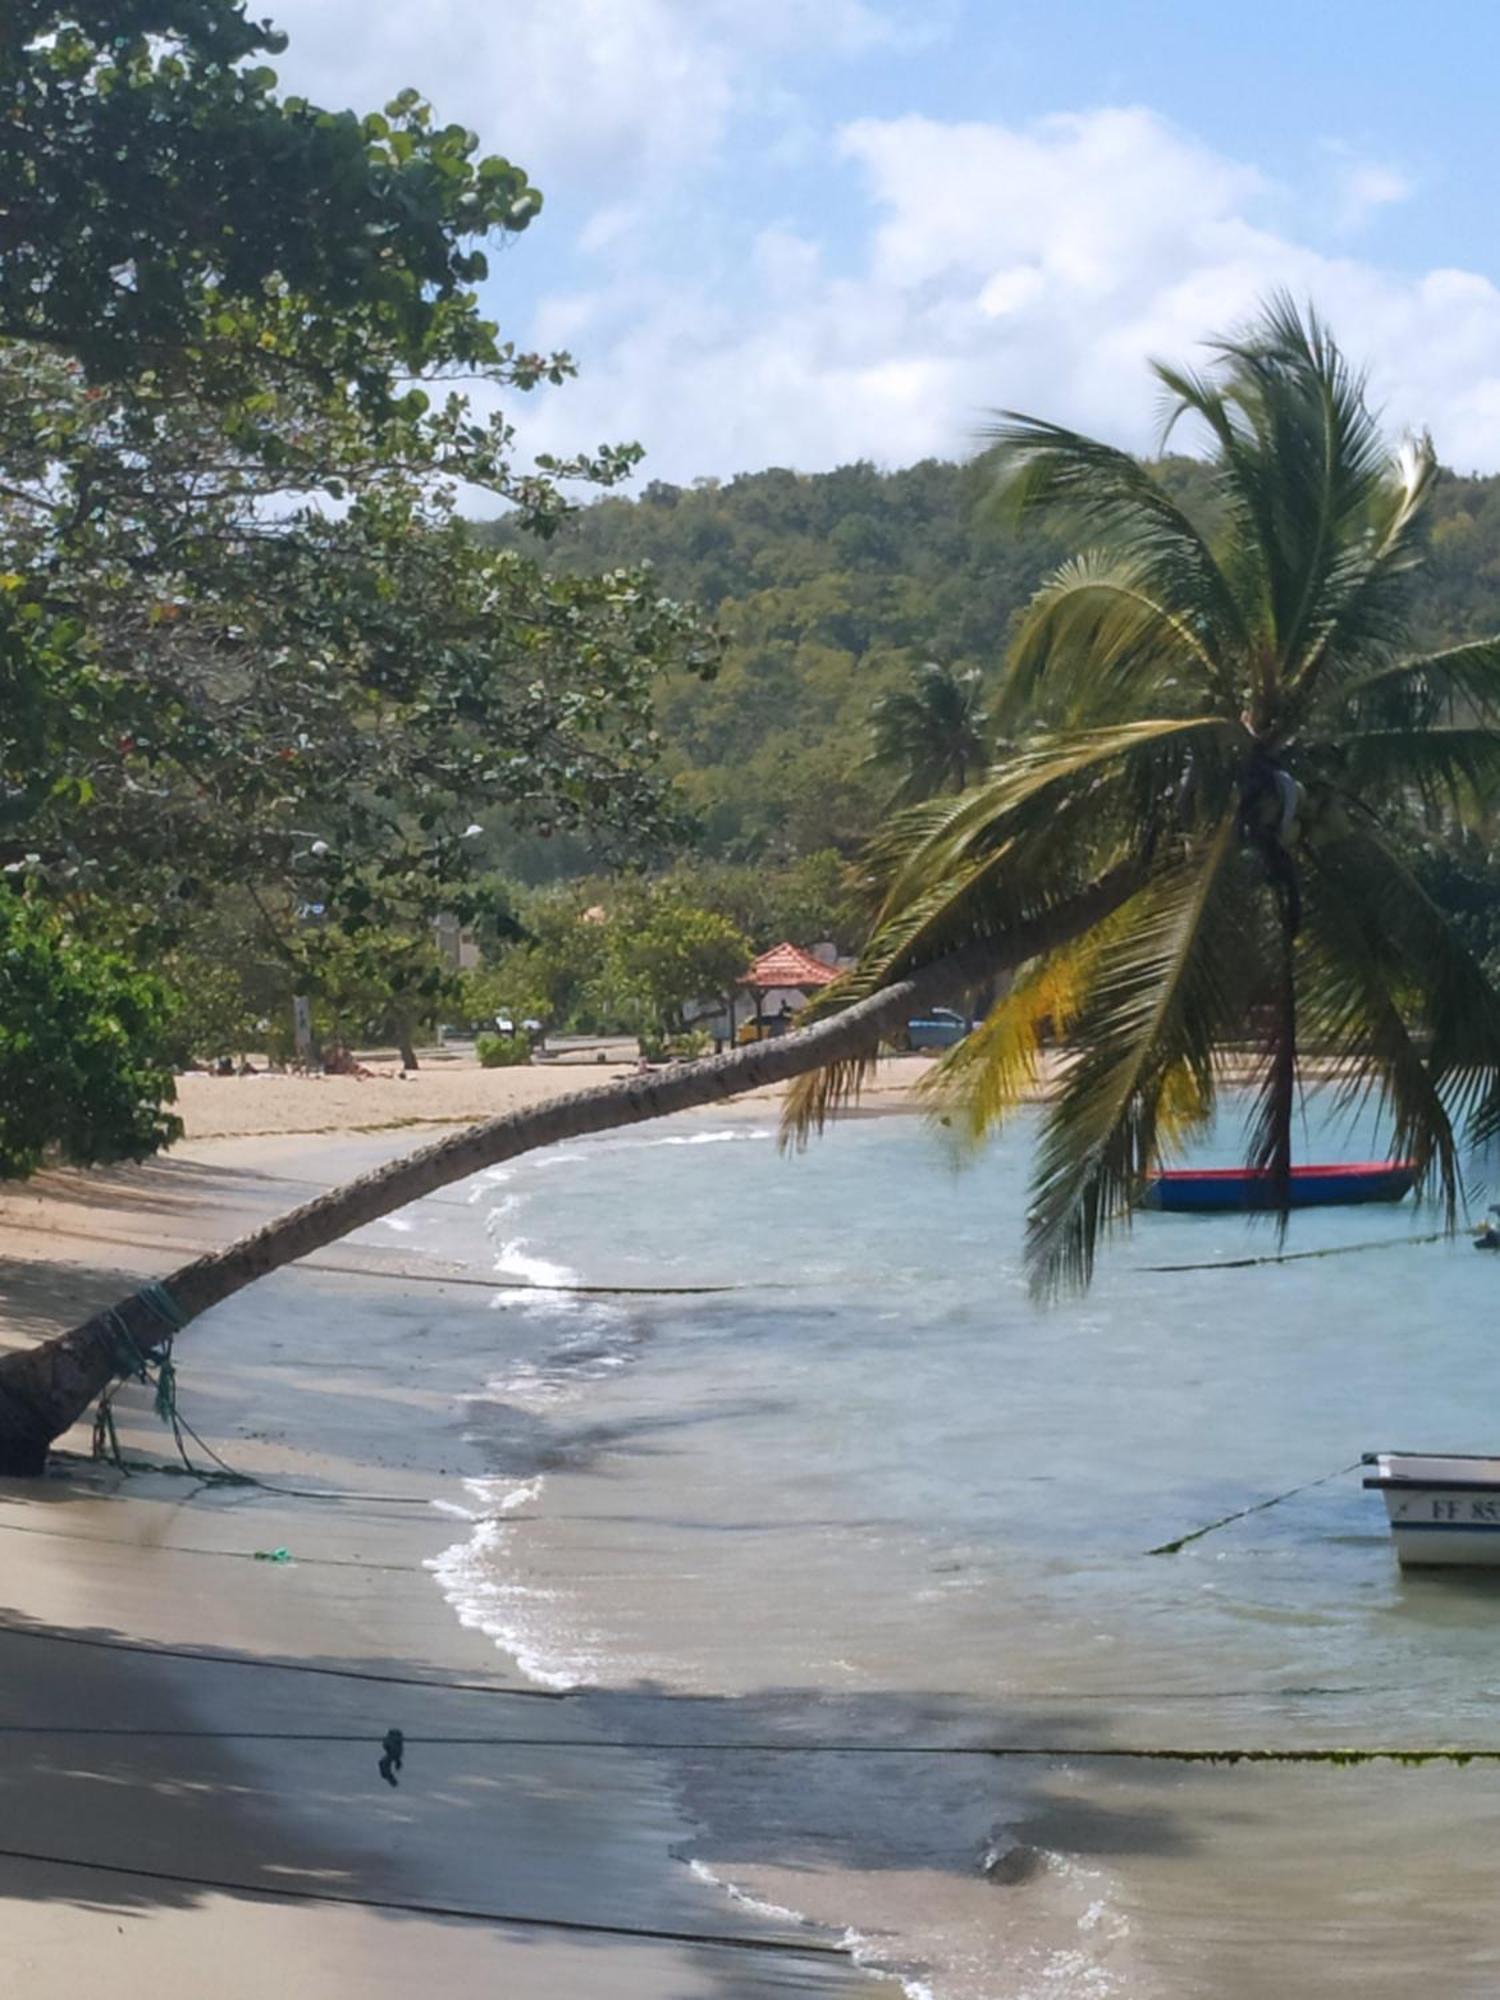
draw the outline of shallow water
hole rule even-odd
[[[1500,1910],[1491,1891],[1500,1772],[1192,1766],[1101,1758],[1119,1748],[1500,1744],[1500,1583],[1400,1575],[1378,1501],[1351,1472],[1165,1558],[1144,1553],[1168,1537],[1384,1447],[1493,1450],[1500,1386],[1493,1261],[1458,1243],[1411,1243],[1437,1223],[1410,1205],[1297,1216],[1286,1249],[1380,1248],[1247,1269],[1151,1270],[1275,1253],[1274,1230],[1239,1218],[1144,1217],[1106,1256],[1089,1299],[1039,1311],[1018,1272],[1029,1136],[1022,1128],[962,1173],[916,1120],[846,1123],[800,1160],[780,1157],[767,1128],[693,1122],[542,1154],[408,1213],[412,1244],[489,1263],[506,1282],[735,1288],[656,1298],[497,1293],[496,1374],[470,1404],[471,1428],[494,1470],[467,1498],[480,1520],[440,1567],[445,1589],[541,1679],[609,1688],[622,1734],[716,1746],[671,1754],[680,1795],[701,1831],[687,1859],[743,1894],[860,1934],[865,1952],[946,2000],[1123,1993],[1247,2000],[1318,1994],[1493,1994],[1500,1985]],[[1320,1158],[1370,1153],[1365,1144],[1309,1139]]]

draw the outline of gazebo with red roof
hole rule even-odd
[[[759,955],[737,983],[749,990],[755,999],[755,1016],[758,1023],[763,1021],[762,1006],[767,994],[779,990],[806,994],[826,986],[838,977],[838,969],[789,942],[785,941]]]

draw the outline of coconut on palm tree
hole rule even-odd
[[[896,800],[905,803],[920,801],[946,791],[962,792],[987,764],[987,717],[981,702],[980,676],[976,670],[957,671],[929,660],[915,668],[909,686],[888,691],[872,704],[870,723],[874,746],[867,761],[897,774]]]
[[[1089,546],[1042,587],[1014,644],[1002,720],[1021,747],[976,787],[900,815],[870,857],[878,912],[859,964],[819,1000],[830,1015],[777,1041],[496,1119],[333,1192],[38,1348],[0,1360],[0,1471],[39,1470],[49,1442],[162,1335],[255,1279],[450,1181],[530,1149],[794,1078],[788,1129],[806,1133],[856,1090],[882,1035],[919,1007],[1010,970],[1013,985],[934,1077],[943,1108],[976,1140],[999,1124],[1033,1078],[1044,1023],[1060,1036],[1065,1058],[1040,1139],[1028,1249],[1040,1286],[1087,1279],[1101,1234],[1123,1215],[1158,1155],[1212,1118],[1226,1052],[1248,1059],[1255,1083],[1249,1154],[1286,1190],[1301,1053],[1315,1050],[1342,1101],[1382,1100],[1396,1144],[1455,1214],[1463,1136],[1488,1134],[1500,1114],[1500,999],[1405,865],[1401,827],[1414,807],[1455,811],[1500,772],[1500,639],[1408,657],[1403,607],[1435,464],[1425,440],[1389,450],[1365,404],[1362,385],[1319,324],[1278,303],[1242,336],[1216,344],[1207,375],[1158,368],[1174,414],[1207,427],[1216,529],[1192,521],[1148,468],[1118,450],[1037,420],[1009,416],[995,430],[1010,505],[1074,518]]]

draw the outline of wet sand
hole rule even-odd
[[[81,1432],[45,1482],[0,1482],[0,1744],[0,1879],[10,1991],[107,1983],[124,2000],[198,2000],[201,1995],[507,1995],[509,2000],[751,2000],[751,1996],[887,1993],[837,1953],[832,1936],[733,1907],[675,1858],[692,1836],[660,1765],[645,1752],[610,1747],[612,1720],[603,1700],[538,1691],[485,1636],[460,1628],[425,1565],[453,1541],[455,1522],[430,1505],[478,1469],[460,1401],[504,1349],[507,1327],[483,1288],[453,1285],[380,1245],[347,1244],[252,1288],[195,1324],[180,1346],[182,1409],[208,1447],[292,1495],[92,1465]],[[56,1332],[136,1282],[402,1147],[397,1133],[381,1139],[203,1141],[139,1169],[53,1176],[0,1195],[0,1340],[12,1345]],[[167,1461],[170,1438],[133,1386],[118,1399],[126,1453]],[[399,1790],[380,1779],[381,1738],[394,1727],[407,1739]],[[283,1088],[236,1078],[213,1086],[227,1102]],[[380,1085],[289,1085],[333,1110],[332,1094]],[[673,1702],[661,1697],[660,1734],[674,1733]]]

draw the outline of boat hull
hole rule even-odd
[[[1371,1471],[1364,1481],[1364,1487],[1382,1492],[1397,1556],[1403,1567],[1447,1567],[1500,1568],[1500,1458],[1436,1454],[1376,1453],[1365,1457]]]
[[[1148,1209],[1184,1213],[1269,1211],[1277,1206],[1274,1180],[1267,1169],[1172,1170],[1155,1175],[1149,1183],[1141,1205]],[[1405,1162],[1293,1168],[1287,1190],[1288,1204],[1292,1209],[1399,1201],[1412,1190],[1414,1170]]]

